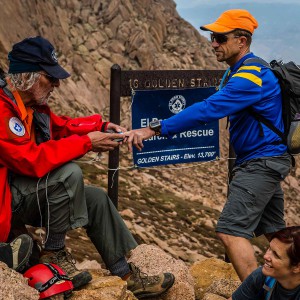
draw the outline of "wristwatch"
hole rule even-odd
[[[159,136],[161,133],[161,121],[159,120],[154,120],[150,122],[149,125],[150,129],[154,131],[156,136]]]

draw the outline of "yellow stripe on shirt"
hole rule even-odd
[[[261,67],[255,66],[243,66],[239,68],[238,71],[243,70],[253,70],[259,72],[261,72]]]
[[[237,73],[232,76],[233,77],[239,77],[247,79],[261,87],[262,85],[262,79],[258,77],[257,76],[250,73]]]

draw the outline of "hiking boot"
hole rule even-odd
[[[127,287],[138,299],[155,297],[160,295],[165,292],[170,288],[171,288],[174,282],[175,278],[173,274],[169,273],[162,273],[158,275],[154,276],[150,276],[140,271],[134,264],[130,263],[129,266],[132,273],[127,280]]]
[[[26,234],[22,234],[16,238],[10,243],[0,243],[0,261],[4,262],[5,263],[11,268],[19,272],[21,272],[25,268],[28,263],[30,256],[32,252],[33,242],[30,236]]]
[[[74,288],[74,290],[79,288],[85,285],[92,280],[92,278],[91,274],[87,271],[81,271],[76,268],[75,263],[76,262],[73,258],[71,254],[65,250],[61,250],[56,252],[54,251],[44,251],[41,256],[40,259],[40,263],[52,263],[57,265],[63,269],[72,281]]]

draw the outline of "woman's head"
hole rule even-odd
[[[288,245],[287,252],[288,258],[289,256],[291,266],[295,266],[299,264],[300,262],[300,226],[291,226],[293,227],[288,227],[277,232],[272,235],[271,240],[275,238],[279,240],[281,242]]]
[[[294,277],[297,273],[299,277],[300,271],[300,226],[295,226],[283,229],[273,234],[271,237],[270,245],[264,256],[265,262],[262,270],[265,276],[271,276],[279,280],[285,280]]]

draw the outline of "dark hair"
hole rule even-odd
[[[287,244],[291,244],[291,245],[287,250],[287,254],[290,259],[290,263],[293,267],[294,266],[298,265],[300,262],[300,226],[291,226],[293,227],[288,227],[276,232],[271,236],[271,240],[275,238],[276,238],[283,243]]]
[[[252,39],[252,34],[249,32],[245,30],[241,29],[235,29],[233,33],[237,36],[245,36],[247,39],[246,45],[249,46],[251,45]]]

